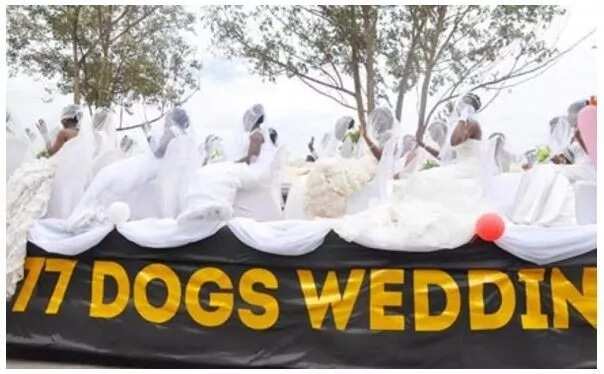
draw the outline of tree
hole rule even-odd
[[[427,125],[440,106],[468,91],[479,91],[487,96],[485,107],[493,101],[503,88],[522,83],[533,74],[537,74],[557,60],[562,55],[551,45],[547,45],[543,39],[538,37],[538,32],[546,30],[556,16],[563,14],[564,10],[554,6],[425,6],[405,11],[419,32],[417,37],[401,34],[416,52],[400,55],[395,64],[408,64],[418,70],[412,75],[419,78],[409,84],[398,86],[398,103],[415,84],[419,84],[417,138],[421,140]],[[397,106],[396,113],[399,119],[402,108]],[[407,75],[401,74],[398,78],[404,82]]]
[[[491,102],[502,88],[521,83],[554,63],[562,54],[538,37],[538,33],[547,29],[555,17],[565,12],[556,6],[278,6],[248,7],[222,6],[207,8],[203,17],[212,32],[214,45],[228,56],[244,58],[250,61],[254,72],[273,81],[279,75],[297,78],[316,92],[357,111],[361,124],[365,123],[365,114],[381,102],[395,102],[394,111],[397,119],[401,120],[406,94],[415,88],[418,92],[418,124],[417,138],[421,141],[426,126],[435,112],[444,104],[456,98],[464,91],[479,90],[490,95],[486,102]],[[388,99],[393,93],[396,100]]]
[[[215,6],[206,8],[202,18],[211,31],[213,45],[230,57],[244,57],[250,61],[255,72],[271,81],[282,75],[296,78],[317,93],[325,96],[350,109],[356,110],[361,123],[365,124],[365,113],[375,107],[377,98],[381,95],[379,83],[381,79],[376,58],[379,54],[378,24],[381,16],[379,7],[369,6],[260,6],[251,8],[240,6]]]
[[[179,6],[11,6],[7,6],[8,42],[7,60],[12,75],[21,72],[49,79],[58,79],[57,87],[62,94],[73,94],[73,102],[79,104],[84,102],[91,108],[116,104],[129,108],[136,102],[142,101],[147,104],[156,104],[163,110],[164,106],[181,102],[189,91],[195,91],[199,88],[198,73],[202,66],[194,56],[194,49],[187,44],[183,34],[192,32],[196,17]]]

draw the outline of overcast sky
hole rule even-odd
[[[275,83],[263,82],[260,77],[252,75],[244,61],[229,61],[209,52],[209,36],[200,30],[199,35],[191,41],[197,44],[199,56],[203,61],[202,88],[185,106],[192,118],[200,138],[209,133],[215,133],[227,138],[236,129],[240,129],[243,112],[254,103],[263,103],[267,112],[267,124],[278,129],[282,143],[287,144],[294,158],[304,156],[307,140],[313,135],[318,136],[332,128],[337,118],[351,112],[328,99],[316,94],[298,81],[282,78]],[[548,120],[557,115],[564,114],[569,103],[596,94],[596,39],[595,35],[561,59],[556,65],[534,80],[501,94],[498,99],[481,114],[480,121],[486,134],[497,131],[506,132],[510,148],[518,152],[547,141]],[[71,97],[55,96],[51,103],[43,103],[44,93],[43,88],[51,83],[20,75],[7,80],[7,105],[13,116],[22,126],[31,126],[36,118],[43,118],[50,124],[58,124],[57,118],[63,105],[71,102]],[[556,24],[554,32],[560,34],[559,49],[563,49],[597,26],[596,12],[587,4],[569,6],[567,15]],[[411,133],[415,131],[415,102],[412,97],[406,103],[403,119],[404,132]],[[127,122],[137,123],[144,118],[140,110]]]

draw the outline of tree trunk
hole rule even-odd
[[[405,58],[405,62],[401,76],[395,109],[395,115],[397,120],[401,123],[402,111],[404,102],[404,98],[406,93],[409,89],[407,82],[407,76],[410,74],[413,63],[413,56],[416,51],[417,37],[413,38],[406,56]]]
[[[80,9],[77,5],[74,12],[74,17],[72,27],[72,55],[74,67],[73,78],[73,96],[74,104],[80,104],[81,102],[80,74],[81,67],[80,64],[80,58],[78,52],[79,41],[77,33],[78,29],[79,17],[79,13]]]
[[[419,143],[423,140],[423,136],[425,132],[426,126],[425,119],[427,103],[429,89],[433,67],[432,62],[427,67],[422,85],[420,96],[420,106],[418,114],[418,119],[416,135],[416,139]]]
[[[362,85],[359,68],[360,62],[359,42],[361,37],[356,26],[355,13],[354,6],[350,6],[351,14],[350,13],[351,30],[350,34],[351,52],[351,67],[354,85],[354,98],[355,96],[357,114],[360,124],[364,129],[366,127],[365,107],[363,101]]]
[[[373,11],[372,6],[363,6],[364,34],[366,50],[366,62],[365,67],[366,71],[367,105],[367,111],[370,112],[375,108],[375,72],[374,67],[375,47],[375,43],[377,35],[377,31],[376,27],[377,21],[377,13],[372,15]]]
[[[112,29],[112,22],[113,6],[99,6],[98,11],[99,32],[103,35],[100,39],[102,54],[101,72],[100,79],[98,86],[98,101],[97,106],[102,106],[109,107],[112,100],[111,90],[110,88],[112,84],[112,70],[110,58],[111,39]]]
[[[352,57],[353,55],[352,68],[354,85],[356,106],[358,118],[362,127],[366,128],[366,121],[365,110],[363,101],[361,80],[359,71],[358,52],[354,46],[353,48]]]

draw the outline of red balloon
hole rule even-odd
[[[475,230],[476,235],[485,241],[491,242],[496,240],[500,238],[503,234],[505,230],[505,224],[502,218],[498,214],[494,213],[488,213],[484,214],[477,220]]]

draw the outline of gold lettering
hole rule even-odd
[[[134,304],[136,309],[143,318],[150,322],[157,323],[164,323],[174,317],[179,307],[181,296],[181,286],[180,281],[177,275],[172,269],[165,265],[161,264],[150,264],[141,270],[137,275],[134,282]],[[167,296],[163,306],[156,307],[150,304],[147,295],[147,287],[148,283],[156,279],[160,280],[166,285]]]
[[[215,283],[222,290],[232,290],[233,286],[231,281],[227,274],[218,268],[209,267],[197,270],[190,278],[186,287],[185,302],[186,307],[192,319],[200,325],[208,327],[216,327],[221,325],[228,320],[232,312],[234,302],[234,298],[232,292],[212,292],[209,296],[209,305],[217,309],[213,311],[204,309],[200,304],[199,299],[199,293],[202,287],[207,283]]]
[[[37,257],[26,257],[24,265],[24,270],[26,271],[26,275],[20,290],[13,305],[12,312],[24,312],[26,309],[33,293],[33,291],[38,281],[45,262],[45,258]]]
[[[415,327],[416,331],[441,331],[450,327],[457,319],[460,312],[461,302],[459,287],[453,278],[447,272],[440,270],[414,270],[414,305]],[[429,288],[430,285],[435,285],[442,289],[445,293],[445,308],[439,315],[430,315]]]
[[[472,330],[489,330],[501,328],[509,322],[515,309],[516,302],[515,291],[512,282],[507,274],[503,272],[494,270],[468,270],[469,297],[470,325]],[[501,303],[499,309],[492,313],[486,314],[484,311],[484,286],[487,282],[493,284],[499,289],[501,296]]]
[[[322,289],[321,295],[318,294],[312,271],[308,270],[298,270],[297,272],[301,289],[303,293],[304,298],[312,328],[317,329],[321,329],[324,320],[328,309],[331,308],[334,317],[335,325],[338,330],[345,330],[361,287],[365,272],[365,269],[352,269],[349,275],[343,295],[340,292],[339,285],[335,271],[329,271],[325,282]]]
[[[127,306],[130,295],[130,282],[127,274],[124,268],[118,263],[110,261],[94,261],[92,272],[91,295],[91,300],[89,312],[89,316],[93,318],[114,318],[123,312]],[[115,299],[107,304],[103,302],[105,291],[104,285],[106,277],[113,278],[117,286],[117,291]]]
[[[574,286],[564,275],[559,268],[553,268],[551,275],[551,285],[553,309],[554,314],[553,323],[554,328],[563,329],[569,328],[569,317],[568,304],[570,304],[581,314],[592,327],[596,328],[597,306],[597,271],[595,267],[587,267],[583,269],[582,286],[582,293],[577,290]]]
[[[48,305],[45,312],[47,314],[57,314],[62,303],[70,280],[76,265],[77,261],[64,259],[52,258],[46,260],[45,270],[49,272],[59,272],[59,276]]]
[[[519,280],[525,283],[526,297],[526,313],[521,315],[521,323],[523,329],[548,329],[548,322],[547,315],[543,314],[541,310],[541,301],[540,284],[544,279],[545,269],[539,268],[535,268],[533,269],[523,269],[518,272]]]
[[[404,330],[405,324],[405,318],[401,315],[385,315],[385,307],[390,306],[402,306],[403,302],[403,296],[401,292],[391,292],[385,290],[385,284],[404,284],[404,270],[400,269],[380,269],[376,270],[372,270],[370,274],[370,330]]]
[[[259,314],[254,314],[250,308],[242,308],[238,310],[238,314],[243,324],[252,329],[259,330],[267,329],[274,325],[278,318],[279,314],[279,305],[277,300],[269,294],[258,292],[253,289],[254,284],[260,283],[266,288],[275,290],[278,286],[278,281],[274,274],[267,270],[263,269],[250,269],[243,274],[239,283],[239,291],[243,300],[249,304],[263,307],[265,313]]]

